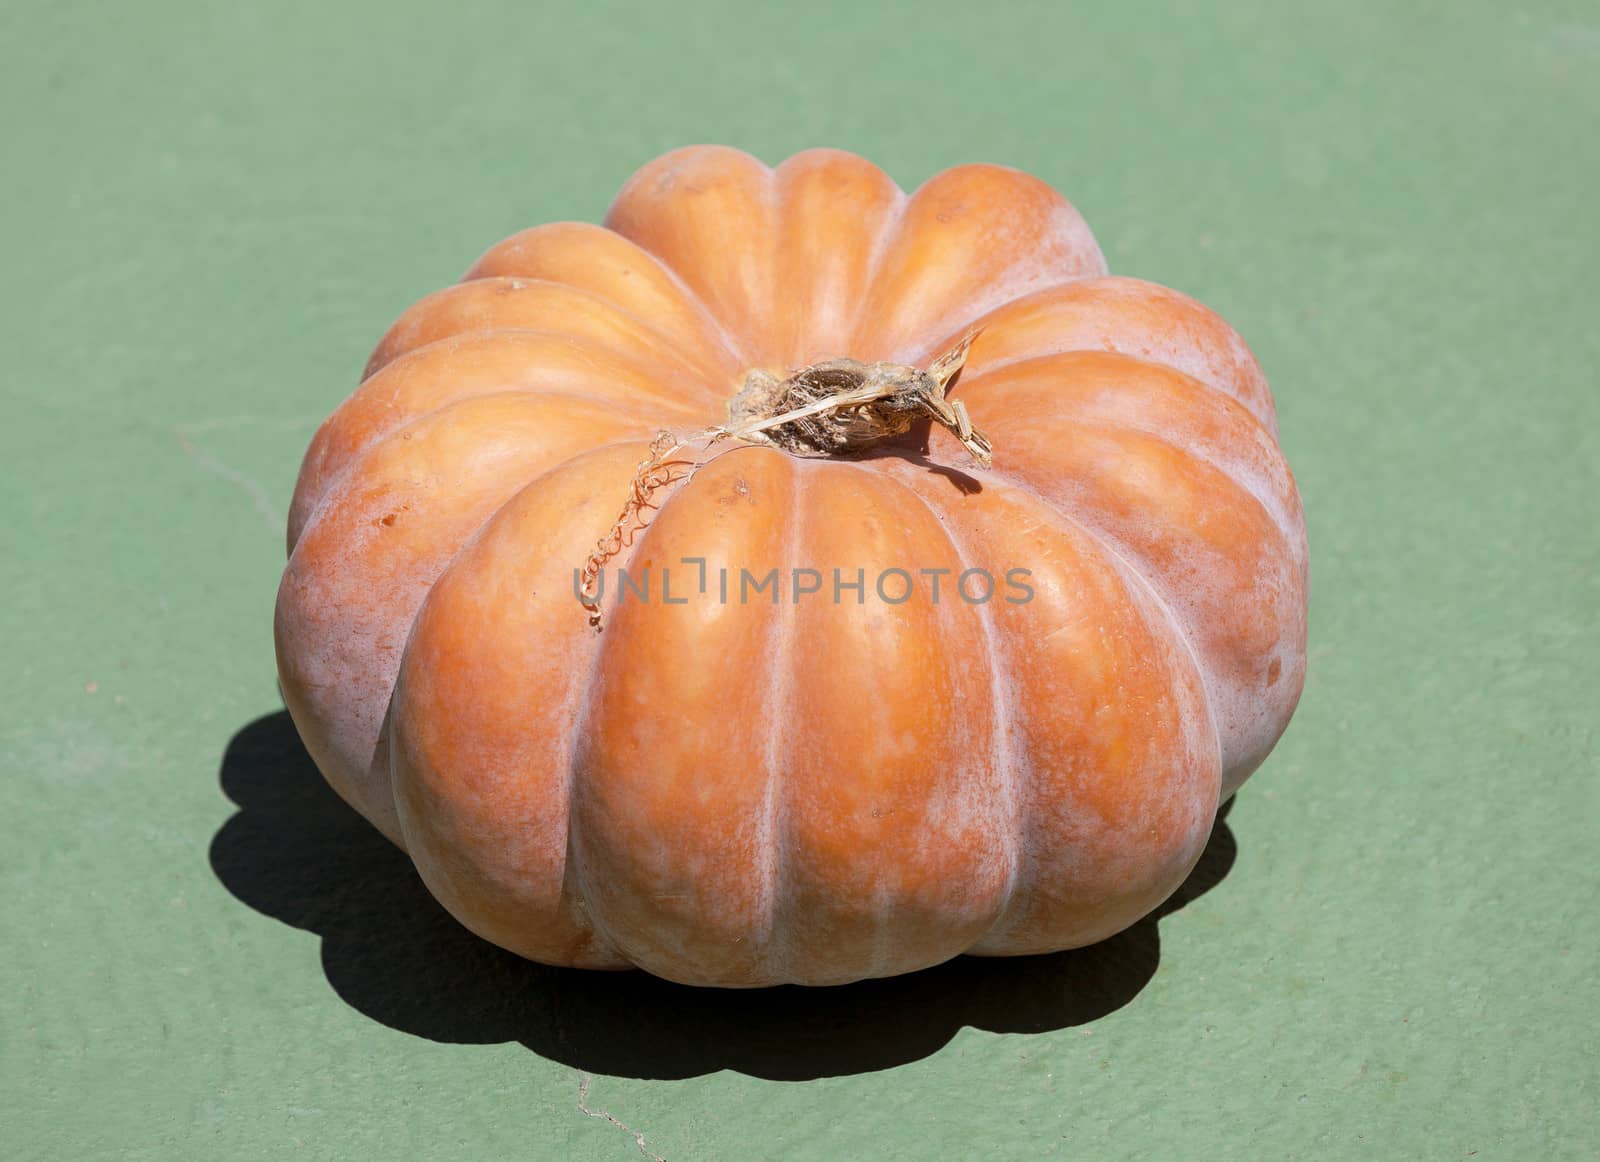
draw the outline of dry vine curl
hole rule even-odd
[[[688,476],[698,464],[695,460],[675,457],[694,437],[680,439],[662,430],[649,445],[649,454],[638,466],[632,478],[629,497],[608,533],[598,541],[586,559],[580,574],[579,590],[582,595],[581,605],[588,612],[590,625],[598,630],[602,626],[597,587],[601,570],[606,562],[628,545],[645,525],[644,511],[658,508],[650,499],[660,488]]]

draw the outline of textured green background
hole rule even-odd
[[[639,5],[110,5],[12,0],[0,21],[1,390],[0,675],[0,1137],[18,1158],[640,1158],[632,1133],[668,1159],[1016,1157],[1593,1158],[1597,1148],[1597,588],[1600,23],[1592,3],[1105,5],[810,5],[803,19],[736,4]],[[1096,228],[1114,269],[1175,285],[1215,306],[1251,340],[1273,383],[1310,520],[1314,581],[1310,683],[1288,737],[1240,798],[1179,909],[1087,954],[999,964],[962,961],[912,978],[820,993],[695,994],[631,976],[593,978],[525,966],[473,942],[438,914],[397,856],[320,790],[275,695],[269,620],[289,488],[312,427],[352,386],[370,344],[398,311],[510,231],[551,218],[596,218],[635,164],[691,141],[727,141],[773,161],[817,143],[866,153],[909,188],[948,164],[989,159],[1030,169],[1069,194]]]

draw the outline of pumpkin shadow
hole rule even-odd
[[[605,973],[553,968],[524,961],[470,934],[433,901],[407,858],[328,789],[283,711],[245,725],[229,742],[219,770],[222,790],[240,807],[211,840],[210,865],[227,890],[255,910],[322,938],[321,961],[329,984],[353,1008],[386,1026],[438,1042],[485,1044],[518,1041],[541,1056],[585,1071],[638,1078],[680,1079],[727,1069],[766,1079],[799,1080],[874,1071],[911,1062],[938,1051],[965,1025],[997,1032],[1041,1032],[1089,1023],[1127,1004],[1148,984],[1160,960],[1157,922],[1221,882],[1236,858],[1234,837],[1221,816],[1199,864],[1179,891],[1154,914],[1118,936],[1086,949],[1049,955],[999,959],[963,957],[916,974],[831,988],[699,989],[672,984],[639,972]]]

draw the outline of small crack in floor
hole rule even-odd
[[[591,1109],[587,1104],[587,1097],[592,1078],[587,1072],[580,1072],[577,1103],[579,1110],[589,1117],[605,1121],[631,1135],[642,1155],[654,1162],[667,1162],[664,1157],[653,1152],[647,1147],[645,1134],[634,1130],[607,1111]]]

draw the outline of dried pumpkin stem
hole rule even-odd
[[[947,390],[964,364],[976,331],[923,369],[907,365],[836,359],[813,364],[782,378],[762,370],[752,370],[729,406],[729,423],[681,438],[664,431],[651,442],[649,455],[638,465],[630,484],[629,494],[615,522],[587,557],[578,579],[581,602],[594,629],[601,629],[599,577],[606,562],[629,545],[646,523],[645,511],[658,507],[651,500],[660,489],[688,478],[703,462],[677,455],[693,443],[704,440],[703,451],[728,438],[769,444],[801,457],[845,456],[907,431],[919,420],[929,419],[949,430],[983,467],[992,464],[992,445],[986,436],[973,426],[962,402],[948,399]]]
[[[981,465],[991,464],[992,445],[972,424],[963,403],[948,399],[947,389],[963,366],[976,331],[924,368],[892,363],[865,363],[850,359],[829,360],[805,367],[784,379],[758,369],[749,373],[740,392],[730,403],[725,435],[775,444],[798,456],[836,456],[849,454],[908,431],[916,421],[928,418],[951,431]]]

